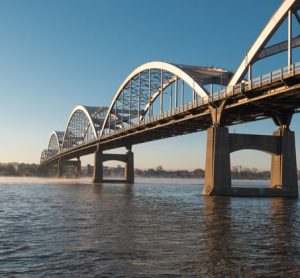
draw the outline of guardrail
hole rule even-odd
[[[249,81],[244,81],[234,86],[218,92],[211,96],[206,99],[202,98],[193,101],[178,107],[173,108],[167,112],[162,113],[132,124],[114,131],[105,134],[101,137],[104,138],[117,134],[121,133],[124,131],[149,124],[150,123],[167,118],[204,105],[227,98],[231,96],[235,95],[266,85],[271,84],[276,81],[285,79],[285,78],[293,76],[297,73],[300,73],[300,62],[286,66],[255,78]]]
[[[200,98],[187,103],[181,106],[176,107],[166,112],[161,113],[143,120],[115,130],[109,130],[109,133],[105,133],[101,138],[104,139],[108,137],[122,133],[126,131],[147,125],[151,123],[171,117],[178,114],[186,112],[192,109],[206,105],[213,102],[222,100],[235,95],[270,84],[278,81],[282,81],[289,77],[295,76],[295,74],[300,74],[300,62],[289,65],[273,71],[267,74],[262,75],[255,78],[249,81],[244,81],[229,88],[228,87],[224,90],[217,92],[212,96],[208,96],[207,98]],[[89,144],[94,141],[98,141],[100,139],[96,139],[85,142],[79,146],[84,146]],[[68,150],[76,149],[79,145],[75,145]],[[48,154],[46,161],[55,155],[48,157]]]

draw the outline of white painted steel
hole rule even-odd
[[[100,137],[104,135],[104,131],[115,103],[124,88],[134,77],[142,72],[147,70],[158,69],[169,72],[173,74],[182,80],[190,86],[192,90],[205,100],[209,99],[208,93],[205,88],[200,85],[189,73],[192,69],[197,69],[197,67],[192,67],[181,65],[177,65],[169,63],[157,61],[149,62],[142,65],[138,67],[128,75],[119,88],[116,93],[111,103],[111,105],[108,111],[103,125],[100,133]],[[223,73],[229,73],[222,69],[216,69],[210,69],[213,75],[213,71]],[[153,99],[153,95],[151,102],[153,102],[163,90],[160,90],[160,92],[156,94]],[[204,70],[207,68],[203,67],[198,67],[199,71],[200,69]],[[150,104],[145,108],[148,109]]]
[[[91,124],[94,136],[96,140],[98,137],[96,129],[92,118],[90,114],[87,110],[83,105],[79,105],[74,108],[69,117],[65,131],[64,137],[63,139],[61,148],[63,148],[64,143],[66,138],[66,133],[67,131],[73,116],[77,111],[80,111],[84,113],[88,119],[90,124]]]
[[[248,69],[248,66],[254,62],[256,58],[265,46],[269,40],[277,30],[287,16],[288,11],[290,10],[295,3],[299,4],[299,0],[285,0],[278,9],[273,15],[267,24],[245,56],[231,80],[227,86],[233,86],[240,82],[244,77]]]
[[[58,151],[62,150],[61,149],[61,142],[59,138],[58,133],[57,131],[53,131],[50,136],[48,147],[48,151],[50,146],[51,140],[51,138],[54,136],[56,138],[57,144],[59,147]],[[60,132],[63,133],[65,132]]]

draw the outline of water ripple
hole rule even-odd
[[[169,180],[157,181],[144,180],[132,186],[126,186],[119,184],[95,186],[87,182],[66,182],[43,180],[28,181],[20,180],[15,182],[0,181],[0,277],[172,277],[300,277],[300,229],[299,200],[275,198],[245,198],[205,197],[201,195],[202,187],[195,181],[177,181],[172,184]]]

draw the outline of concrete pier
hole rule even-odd
[[[270,184],[272,188],[278,188],[288,192],[293,195],[298,196],[298,189],[297,168],[294,132],[287,130],[283,129],[283,130],[274,131],[273,136],[281,138],[281,152],[278,154],[273,154],[272,156],[271,175]]]
[[[230,134],[227,127],[213,126],[207,130],[207,142],[206,157],[205,178],[203,194],[215,196],[275,196],[298,197],[297,169],[296,162],[295,140],[294,133],[286,128],[280,128],[271,135],[235,134]],[[272,157],[270,188],[241,188],[237,187],[233,188],[231,186],[230,153],[245,149],[250,149],[257,150],[269,153]]]
[[[64,166],[64,162],[61,158],[58,160],[58,164],[57,166],[58,170],[57,173],[57,177],[60,178],[63,176]]]
[[[127,154],[110,154],[104,153],[100,150],[95,151],[94,162],[94,167],[93,182],[96,183],[113,183],[117,182],[130,183],[134,183],[134,154],[130,149],[125,153]],[[118,180],[104,179],[103,174],[103,163],[106,161],[112,161],[110,160],[120,161],[125,163],[125,175],[124,180]]]
[[[101,150],[97,150],[94,155],[94,168],[93,179],[93,183],[99,183],[103,182],[103,152]]]
[[[207,142],[206,157],[205,176],[205,180],[203,194],[208,195],[230,195],[231,185],[230,163],[229,140],[229,135],[228,128],[224,127],[212,127],[207,130]]]
[[[125,179],[126,183],[134,183],[134,153],[130,150],[128,151],[127,151],[126,155],[125,172]]]
[[[78,157],[78,160],[63,160],[61,157],[58,161],[58,165],[57,176],[59,178],[63,176],[64,174],[64,167],[67,166],[75,166],[76,168],[76,177],[79,177],[81,172],[81,161]]]

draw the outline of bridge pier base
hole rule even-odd
[[[279,129],[273,133],[273,136],[277,136],[281,138],[281,153],[277,155],[273,153],[272,158],[271,173],[270,186],[273,188],[278,188],[283,190],[289,192],[294,195],[298,195],[298,188],[297,169],[296,158],[295,143],[295,139],[294,132],[287,130],[283,130]]]
[[[76,177],[80,177],[81,173],[81,160],[79,159],[77,160],[76,171]]]
[[[205,178],[203,194],[208,195],[230,195],[231,191],[231,182],[230,163],[229,140],[229,135],[228,128],[224,127],[212,127],[207,130],[207,140],[206,157],[205,174]]]
[[[126,183],[134,183],[134,154],[130,149],[126,154],[126,160],[127,160],[125,164],[125,179]]]
[[[278,196],[293,197],[298,197],[298,193],[297,170],[294,132],[284,128],[276,131],[271,136],[265,135],[239,134],[230,134],[227,127],[214,126],[207,129],[207,143],[206,156],[205,177],[203,194],[214,196]],[[253,149],[266,152],[272,155],[271,173],[270,184],[270,188],[231,187],[230,153],[243,149]]]
[[[94,166],[93,183],[134,183],[134,153],[130,150],[128,150],[126,154],[111,154],[103,153],[103,151],[99,150],[98,149],[95,153],[94,162]],[[104,169],[103,164],[106,161],[110,161],[108,160],[113,160],[120,161],[125,163],[125,179],[123,180],[118,180],[104,179],[103,170]]]
[[[64,175],[64,167],[69,165],[77,167],[76,168],[76,177],[79,177],[81,172],[81,161],[80,159],[76,160],[64,160],[60,158],[58,161],[58,168],[57,177],[60,178]]]
[[[57,167],[58,167],[57,177],[60,178],[63,176],[64,164],[63,160],[60,158],[59,158]]]
[[[103,156],[103,152],[101,150],[97,150],[94,155],[94,166],[93,179],[93,183],[102,183],[103,181],[103,159],[102,161]]]

